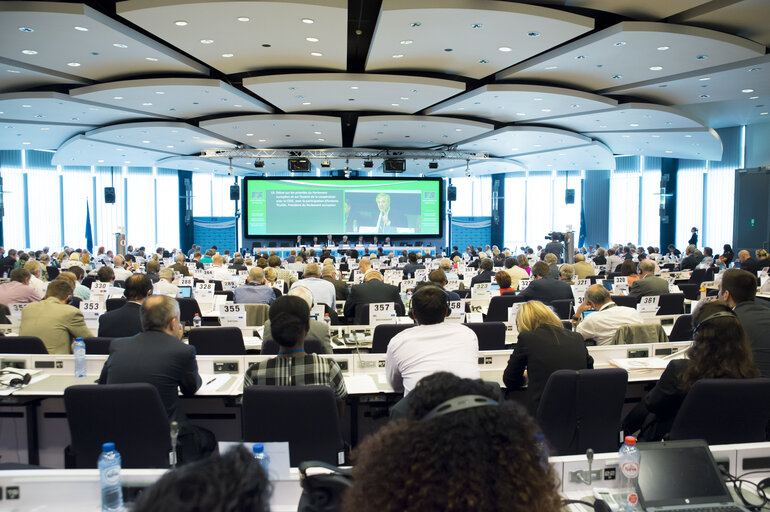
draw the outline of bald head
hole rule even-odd
[[[590,287],[586,292],[585,301],[598,310],[604,305],[610,301],[610,295],[604,286],[597,284]]]
[[[224,260],[223,256],[219,254],[216,254],[212,256],[212,263],[216,266],[222,266]]]
[[[383,276],[379,271],[375,270],[370,270],[364,275],[364,280],[368,282],[369,281],[373,279],[376,279],[380,281],[383,281]]]
[[[249,274],[247,278],[247,282],[254,282],[258,284],[262,284],[265,277],[263,268],[258,267],[252,267],[249,272]]]
[[[582,254],[580,253],[575,255],[574,260],[576,262],[581,262],[585,261],[585,256]]]
[[[655,269],[655,263],[648,259],[643,259],[639,264],[639,268],[642,275],[654,273]]]
[[[362,257],[359,263],[359,269],[362,273],[366,273],[371,267],[370,259],[367,257]]]
[[[745,250],[743,250],[739,252],[738,255],[740,261],[743,262],[750,258],[750,254],[749,251]]]

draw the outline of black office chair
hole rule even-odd
[[[465,289],[463,290],[456,290],[456,292],[462,300],[463,299],[469,299],[471,296],[472,291],[469,289]]]
[[[353,325],[369,325],[369,304],[356,304],[354,312],[354,321]],[[395,305],[396,316],[406,316],[404,305],[398,302]]]
[[[96,277],[94,276],[85,276],[82,281],[81,284],[85,287],[90,289],[92,283],[96,281]]]
[[[170,441],[169,421],[158,391],[153,385],[145,383],[100,385],[80,385],[67,387],[64,392],[64,401],[72,442],[66,451],[65,468],[95,468],[104,442],[114,442],[121,455],[123,468],[167,468],[169,463]]]
[[[675,418],[668,438],[672,440],[689,439],[704,439],[710,445],[758,442],[766,441],[766,427],[770,418],[770,378],[757,378],[755,379],[702,379],[695,382],[685,398]]]
[[[226,301],[231,302],[235,301],[234,300],[234,293],[232,290],[224,291],[220,290],[216,291],[215,289],[214,295],[222,295],[226,297]]]
[[[87,355],[104,355],[109,354],[109,348],[113,338],[109,337],[88,337],[83,339],[85,346]]]
[[[235,327],[207,327],[205,328],[194,328],[189,331],[188,336],[189,344],[195,347],[196,355],[245,355],[246,351],[241,330]]]
[[[636,309],[636,307],[639,302],[639,298],[637,297],[621,295],[612,295],[611,298],[612,301],[619,306],[624,306]]]
[[[714,280],[714,273],[713,269],[709,268],[697,268],[692,271],[689,281],[689,283],[700,285],[701,283]],[[681,290],[681,284],[680,287]]]
[[[191,325],[195,314],[201,315],[201,311],[196,299],[194,298],[176,298],[180,309],[180,317],[181,321],[188,325]]]
[[[676,264],[674,263],[667,263],[660,266],[660,267],[662,271],[672,271],[676,268]]]
[[[374,353],[386,353],[388,344],[395,335],[408,328],[414,327],[414,324],[380,324],[375,327],[373,334],[371,352]]]
[[[560,320],[567,320],[571,318],[573,299],[556,299],[551,302],[551,306],[555,311]]]
[[[68,304],[78,309],[80,308],[80,304],[82,300],[80,297],[72,296],[71,296],[69,300]]]
[[[480,351],[493,350],[503,350],[505,346],[506,325],[502,322],[483,322],[481,323],[466,323],[465,326],[473,330],[477,337]]]
[[[684,313],[684,299],[685,297],[683,293],[673,293],[675,294],[668,293],[660,296],[659,303],[659,307],[657,315],[680,315]]]
[[[252,242],[252,249],[257,248],[262,248],[262,243],[257,241],[258,242]]]
[[[322,342],[318,339],[312,337],[304,339],[304,349],[307,354],[321,354],[325,353]],[[260,355],[277,355],[282,347],[274,340],[269,340],[263,341],[260,352]]]
[[[598,453],[616,451],[618,447],[621,413],[625,397],[628,377],[626,370],[616,368],[594,370],[558,370],[549,377],[537,410],[537,421],[555,453],[559,455],[569,455],[584,454],[589,447]]]
[[[592,275],[587,277],[587,279],[589,279],[591,285],[594,285],[601,280],[603,280],[604,276],[602,275]]]
[[[700,284],[686,283],[681,283],[677,285],[686,298],[690,300],[699,300],[700,296]]]
[[[514,295],[502,295],[492,297],[490,301],[487,313],[484,317],[484,322],[507,322],[509,317],[508,310],[514,303],[526,302],[526,298]]]
[[[242,403],[243,431],[244,441],[267,442],[289,442],[290,463],[293,468],[301,462],[309,460],[317,460],[336,465],[341,464],[340,453],[344,451],[336,398],[332,389],[325,386],[249,386],[244,391]],[[299,412],[304,420],[298,420]]]
[[[39,337],[31,336],[5,336],[0,339],[0,354],[48,354],[48,350],[43,342]]]
[[[127,300],[126,298],[107,298],[105,304],[105,309],[107,312],[112,311],[118,309],[122,307],[126,304]]]
[[[689,341],[693,339],[693,335],[692,316],[688,314],[686,315],[682,315],[676,319],[669,336],[669,341]]]
[[[9,307],[4,304],[0,304],[0,324],[9,324],[11,323],[8,317],[9,317],[11,313]]]
[[[55,280],[58,276],[60,272],[60,271],[57,267],[48,265],[46,268],[46,271],[48,278],[49,281]]]

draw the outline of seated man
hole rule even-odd
[[[461,299],[458,293],[453,291],[446,291],[445,289],[448,283],[448,280],[444,271],[440,269],[435,270],[431,271],[428,277],[429,282],[445,290],[449,301],[460,301]]]
[[[480,259],[480,272],[475,276],[471,280],[471,288],[475,285],[481,283],[491,283],[494,277],[493,266],[493,260],[486,258]]]
[[[519,266],[517,258],[512,256],[505,259],[504,264],[505,268],[505,272],[507,272],[511,278],[511,288],[517,291],[520,279],[529,279],[529,275],[526,270]]]
[[[141,321],[145,331],[131,337],[113,340],[110,346],[110,354],[103,367],[99,380],[99,384],[148,383],[157,388],[170,421],[177,421],[180,429],[178,441],[180,446],[179,454],[181,462],[190,462],[208,455],[216,446],[213,434],[207,430],[191,424],[179,406],[179,391],[185,396],[193,396],[202,383],[198,370],[194,347],[182,342],[183,326],[180,317],[178,302],[174,299],[164,296],[152,296],[145,300],[141,308]]]
[[[25,303],[36,302],[42,300],[42,296],[37,293],[29,284],[31,275],[25,268],[19,268],[11,271],[10,276],[10,281],[0,285],[0,304],[6,305],[16,303]]]
[[[585,261],[585,256],[582,254],[576,254],[574,260],[575,260],[574,267],[576,279],[586,279],[590,276],[595,275],[595,270],[593,266],[589,263]]]
[[[578,309],[573,320],[579,322],[575,330],[582,335],[585,340],[594,339],[597,345],[608,345],[612,344],[615,333],[621,326],[632,324],[640,324],[644,323],[639,313],[633,308],[617,305],[611,300],[609,292],[601,285],[596,284],[590,287],[586,292],[585,299]],[[582,320],[583,312],[590,310],[595,311]]]
[[[160,263],[155,260],[149,260],[145,265],[145,274],[150,280],[153,284],[157,283],[159,279]]]
[[[140,311],[143,301],[153,292],[153,286],[149,278],[143,274],[134,274],[127,280],[125,292],[126,302],[122,307],[102,314],[99,318],[99,325],[98,336],[114,338],[132,336],[143,331]]]
[[[71,354],[74,338],[81,337],[91,337],[92,333],[85,323],[83,315],[80,310],[67,304],[73,292],[73,288],[67,281],[58,279],[49,283],[44,300],[29,305],[23,308],[19,336],[36,336],[44,342],[49,353],[54,354]]]
[[[179,296],[179,288],[172,283],[174,275],[174,271],[169,267],[164,269],[159,272],[159,281],[153,285],[153,294],[158,295],[163,295],[175,298]]]
[[[325,304],[333,309],[336,307],[336,291],[333,284],[321,278],[321,271],[319,265],[314,263],[307,264],[303,274],[303,278],[299,281],[294,283],[291,288],[298,286],[303,286],[310,289],[317,304]]]
[[[331,283],[335,286],[336,299],[343,301],[347,299],[349,293],[347,283],[337,278],[337,273],[332,263],[324,263],[322,279]]]
[[[382,274],[379,271],[371,269],[364,275],[364,282],[351,288],[348,298],[345,302],[344,309],[344,315],[347,319],[349,324],[354,324],[356,311],[356,306],[361,304],[384,303],[393,302],[394,304],[403,306],[398,287],[384,283]]]
[[[85,273],[82,267],[77,266],[73,266],[68,270],[75,275],[76,280],[76,284],[74,290],[74,295],[84,300],[90,300],[90,290],[81,284],[85,276]]]
[[[572,298],[572,289],[567,283],[551,277],[551,269],[547,263],[540,261],[532,267],[531,274],[532,280],[528,287],[520,292],[519,296],[524,297],[528,300],[538,300],[549,306],[553,300]]]
[[[386,375],[389,383],[396,392],[404,392],[405,396],[411,391],[420,379],[435,372],[442,371],[450,372],[460,377],[476,379],[480,378],[478,363],[478,341],[475,333],[465,325],[444,323],[444,319],[450,314],[446,292],[437,286],[421,286],[412,297],[411,315],[418,325],[403,331],[394,336],[388,345],[386,359]]]
[[[332,349],[329,328],[324,321],[309,318],[309,329],[306,338],[313,338],[320,341],[324,349],[324,353],[333,353]],[[311,310],[314,305],[314,300],[311,291],[307,288],[299,286],[289,291],[287,295],[299,297],[306,301]],[[271,333],[272,327],[268,317],[264,325],[262,337],[263,341],[270,341],[274,340]]]
[[[657,296],[669,293],[669,286],[667,281],[654,275],[656,267],[655,263],[648,259],[643,259],[639,264],[639,268],[641,272],[639,279],[634,281],[629,291],[629,295],[634,297]]]
[[[271,255],[267,260],[269,266],[275,269],[277,274],[277,279],[285,282],[287,286],[289,286],[297,281],[297,277],[291,273],[288,269],[284,269],[280,268],[281,264],[281,259],[276,255]],[[287,259],[287,263],[290,263]]]
[[[172,271],[181,273],[180,274],[184,277],[190,276],[189,268],[185,264],[185,258],[184,254],[180,253],[175,256],[175,263],[169,267]]]
[[[216,254],[212,256],[212,261],[213,265],[210,270],[213,272],[212,279],[218,281],[226,281],[233,280],[233,275],[231,271],[229,271],[225,265],[224,258],[222,255]]]
[[[238,287],[234,290],[234,302],[237,304],[271,304],[276,298],[273,288],[265,282],[264,270],[259,267],[252,267],[247,278],[246,284]]]
[[[403,279],[409,279],[414,278],[415,274],[415,270],[421,269],[425,269],[425,265],[418,262],[418,257],[416,253],[410,252],[407,256],[408,263],[403,267]]]
[[[113,262],[113,280],[122,281],[126,281],[132,274],[132,272],[126,268],[126,258],[122,255],[119,254],[114,257]]]

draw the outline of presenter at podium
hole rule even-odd
[[[391,199],[389,194],[385,193],[379,193],[376,197],[377,206],[379,211],[379,214],[376,226],[376,232],[379,233],[394,232],[396,228],[403,228],[408,227],[405,215],[401,212],[393,211],[391,208]]]

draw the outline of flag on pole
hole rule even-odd
[[[93,240],[91,224],[90,219],[90,213],[88,201],[87,202],[86,225],[85,230],[86,246],[90,254],[93,252]]]

